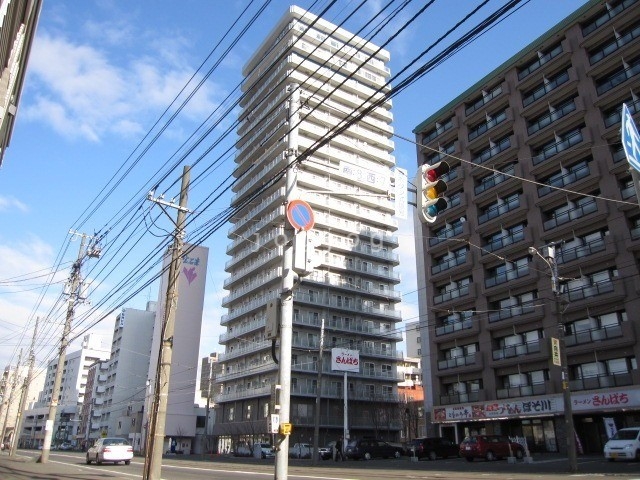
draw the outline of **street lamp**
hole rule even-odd
[[[561,369],[566,436],[569,470],[572,474],[578,472],[575,435],[569,379],[568,365],[565,341],[565,327],[562,314],[560,298],[560,293],[558,272],[556,258],[556,244],[552,242],[547,247],[548,255],[544,256],[534,247],[529,247],[529,253],[537,256],[543,260],[549,267],[551,272],[552,290],[555,300],[555,308],[557,319],[559,335],[559,348]]]

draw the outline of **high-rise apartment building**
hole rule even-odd
[[[640,407],[639,336],[640,220],[636,192],[620,140],[621,106],[624,101],[636,115],[640,110],[640,3],[636,0],[591,1],[420,124],[415,131],[420,146],[418,164],[448,161],[452,169],[447,178],[449,206],[432,225],[415,223],[421,312],[423,371],[431,374],[424,377],[433,431],[460,440],[466,433],[483,432],[525,436],[532,451],[564,451],[567,433],[564,422],[563,380],[553,345],[563,331],[565,335],[569,387],[579,452],[600,452],[607,437],[605,422],[613,422],[617,428],[637,424]],[[559,293],[554,295],[552,267],[557,265]],[[555,243],[555,259],[548,258],[550,243]]]
[[[329,353],[332,346],[359,350],[360,372],[348,375],[349,429],[351,436],[374,435],[397,436],[401,428],[397,415],[397,362],[402,356],[395,346],[403,338],[395,326],[402,320],[397,306],[401,296],[394,288],[399,281],[398,266],[395,208],[387,193],[393,182],[393,155],[391,101],[387,101],[318,150],[312,147],[379,88],[383,88],[389,76],[389,53],[295,6],[289,9],[244,67],[243,97],[237,146],[237,179],[231,204],[235,208],[251,202],[238,212],[229,231],[227,278],[224,284],[229,293],[222,302],[229,312],[220,321],[228,329],[219,339],[225,350],[218,358],[223,367],[216,379],[215,405],[218,410],[214,433],[224,439],[267,436],[266,415],[274,412],[273,388],[278,382],[278,366],[272,357],[272,342],[265,337],[267,303],[278,302],[282,293],[283,247],[285,241],[285,179],[280,180],[254,198],[255,193],[284,169],[291,153],[305,157],[296,167],[297,180],[294,197],[310,203],[315,215],[315,226],[310,233],[315,245],[316,268],[294,286],[293,335],[290,420],[294,426],[292,442],[313,436],[315,400],[320,387],[322,443],[337,438],[343,427],[343,372],[332,372]],[[299,88],[300,105],[293,108],[299,113],[300,123],[288,122],[288,103],[294,88]],[[324,321],[324,358],[319,386],[320,337]],[[292,127],[297,135],[296,152],[288,151],[289,132]]]

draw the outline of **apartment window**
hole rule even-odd
[[[630,60],[600,79],[596,80],[596,90],[599,96],[603,94],[634,77],[640,73],[640,57],[635,58]]]
[[[500,230],[483,238],[482,254],[490,253],[522,240],[524,239],[524,232],[527,225],[526,221],[512,226],[502,226]]]
[[[487,114],[485,120],[480,123],[470,127],[468,136],[468,140],[471,141],[485,133],[494,127],[502,123],[507,120],[507,108],[497,113],[492,116]]]
[[[617,1],[611,1],[607,2],[601,13],[599,13],[582,24],[582,35],[585,37],[608,22],[627,8],[635,4],[637,0],[621,0]]]
[[[569,81],[569,72],[566,70],[555,75],[545,79],[534,87],[522,94],[523,102],[523,106],[526,107],[537,100],[543,97],[560,86]]]
[[[537,57],[532,60],[527,64],[519,69],[518,70],[518,81],[523,79],[563,52],[562,44],[559,43],[543,51],[537,51]]]
[[[478,223],[481,224],[485,223],[490,220],[502,215],[512,210],[519,208],[520,204],[519,197],[523,192],[519,191],[504,197],[498,198],[498,200],[487,205],[479,208],[479,212]]]
[[[572,112],[576,110],[575,96],[557,103],[554,105],[549,105],[549,110],[543,114],[528,121],[527,131],[530,136],[562,118]]]
[[[501,84],[486,91],[484,89],[482,92],[482,96],[471,102],[466,104],[465,115],[469,115],[475,111],[481,108],[488,103],[493,99],[502,94],[503,90]]]
[[[228,412],[228,421],[234,421],[234,407],[229,407]]]
[[[511,178],[515,175],[515,162],[511,162],[504,166],[497,168],[498,171],[492,173],[480,179],[476,180],[476,185],[474,189],[475,194],[478,195]]]
[[[567,167],[560,165],[560,170],[545,178],[541,178],[538,182],[545,185],[538,187],[538,196],[542,197],[556,190],[567,186],[589,176],[590,172],[589,166],[588,164],[591,158],[589,158]]]
[[[592,65],[600,61],[606,57],[612,54],[625,45],[640,36],[640,24],[636,24],[619,32],[614,32],[614,36],[596,47],[589,52],[589,60],[591,65]]]
[[[441,123],[436,122],[435,127],[424,134],[422,140],[422,145],[428,143],[443,133],[453,128],[453,117]]]

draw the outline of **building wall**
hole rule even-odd
[[[208,255],[208,247],[185,245],[178,285],[179,292],[176,313],[175,329],[173,337],[172,361],[165,431],[166,437],[195,438],[196,426],[196,415],[194,411],[194,403],[198,363],[198,350],[200,340]],[[165,314],[166,291],[168,280],[168,266],[171,260],[170,256],[165,256],[164,266],[166,269],[160,286],[158,308],[156,314],[151,347],[151,359],[147,378],[151,379],[149,395],[154,395],[155,382],[163,319]]]
[[[418,165],[447,160],[453,169],[447,176],[449,206],[432,225],[416,222],[418,268],[424,365],[431,365],[429,400],[434,430],[461,435],[480,431],[525,435],[534,450],[564,450],[565,441],[561,369],[552,363],[551,340],[566,332],[569,378],[576,430],[583,451],[600,452],[606,436],[602,417],[613,417],[618,427],[637,424],[640,407],[640,377],[638,373],[638,289],[640,238],[636,195],[620,141],[620,108],[625,101],[638,118],[640,82],[640,2],[590,2],[415,128],[419,146]],[[549,242],[557,243],[556,261],[560,278],[559,312],[555,304],[549,259],[540,259],[531,248],[547,255]]]
[[[363,367],[359,373],[349,374],[350,428],[352,435],[376,434],[377,407],[391,407],[398,401],[396,365],[402,354],[395,349],[402,336],[395,327],[402,320],[397,305],[401,298],[394,286],[400,281],[395,269],[398,264],[395,212],[394,203],[382,195],[392,183],[393,151],[390,102],[384,102],[359,123],[331,141],[331,145],[315,150],[313,144],[385,83],[390,74],[386,65],[390,55],[383,49],[367,62],[377,47],[340,29],[329,35],[336,27],[320,18],[309,30],[316,16],[292,6],[245,65],[237,157],[237,180],[231,205],[240,209],[229,232],[226,290],[230,293],[222,302],[229,311],[220,321],[228,330],[219,340],[226,350],[218,357],[223,369],[216,379],[216,435],[237,438],[244,436],[267,439],[266,416],[274,411],[273,385],[277,384],[278,366],[272,359],[271,340],[264,336],[268,313],[267,306],[277,304],[282,288],[283,245],[286,241],[285,182],[283,178],[260,192],[259,188],[285,167],[288,133],[288,101],[292,83],[300,86],[301,102],[310,108],[301,110],[296,149],[303,161],[296,166],[296,185],[292,197],[306,200],[314,210],[315,226],[309,233],[313,243],[314,272],[301,278],[294,290],[291,415],[298,437],[307,439],[312,435],[316,392],[320,388],[323,401],[320,424],[328,442],[342,430],[342,374],[330,370],[329,348],[340,347],[358,350]],[[322,385],[317,384],[321,324],[324,319],[325,331]],[[395,416],[385,427],[386,434],[396,437],[401,427]],[[347,76],[358,69],[348,87],[340,86]],[[318,68],[328,59],[332,68]],[[359,54],[349,43],[361,45]],[[328,97],[331,87],[339,87]]]

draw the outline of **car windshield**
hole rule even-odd
[[[129,445],[129,443],[124,439],[105,439],[103,443],[103,445],[108,445],[112,446],[121,445]]]
[[[639,430],[620,430],[610,439],[613,440],[633,440],[637,438]]]

